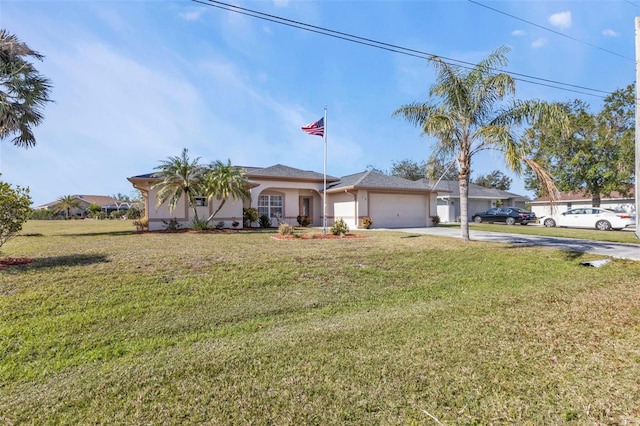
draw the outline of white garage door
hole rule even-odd
[[[370,215],[373,220],[373,226],[380,228],[423,227],[427,225],[427,200],[426,196],[420,195],[377,194],[369,194],[369,207]]]

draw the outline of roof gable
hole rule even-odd
[[[408,180],[400,177],[387,175],[373,170],[369,170],[358,173],[342,177],[339,181],[332,185],[328,186],[327,191],[330,192],[349,188],[358,189],[390,189],[403,190],[426,191],[432,190],[425,182]]]

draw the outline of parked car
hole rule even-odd
[[[590,207],[592,208],[578,208],[569,210],[563,213],[548,217],[543,220],[544,227],[556,227],[594,228],[600,230],[622,229],[628,226],[634,225],[635,221],[632,215],[624,212],[617,212],[613,210],[600,208]]]
[[[475,213],[472,217],[475,223],[488,222],[503,222],[508,225],[512,225],[518,223],[522,225],[526,225],[537,220],[535,213],[516,207],[496,207],[480,213]]]

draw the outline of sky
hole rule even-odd
[[[429,87],[435,82],[435,70],[425,57],[433,55],[474,65],[502,46],[509,46],[507,71],[518,78],[516,98],[563,102],[581,98],[597,113],[605,95],[635,82],[634,18],[640,14],[640,0],[510,1],[383,1],[291,0],[235,1],[235,6],[424,53],[417,57],[348,41],[213,7],[206,1],[113,1],[1,0],[0,25],[46,58],[35,67],[52,82],[51,101],[44,110],[45,119],[34,131],[38,145],[28,149],[16,147],[7,140],[0,142],[0,180],[30,189],[34,207],[71,194],[101,195],[136,194],[126,178],[152,172],[166,158],[180,155],[184,147],[204,164],[219,160],[239,166],[264,167],[279,164],[322,173],[324,168],[323,139],[303,132],[300,127],[320,119],[327,108],[327,175],[341,177],[372,168],[388,171],[394,162],[427,160],[435,142],[410,123],[392,114],[401,105],[428,100]],[[472,159],[472,178],[498,170],[514,178],[510,192],[531,196],[520,177],[509,172],[499,154],[487,153]]]

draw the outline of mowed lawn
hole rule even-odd
[[[130,221],[86,221],[28,221],[23,234],[2,247],[2,256],[36,258],[33,263],[0,271],[0,424],[70,424],[355,425],[506,424],[640,424],[640,262],[616,260],[600,268],[582,267],[579,262],[600,257],[545,249],[371,230],[364,239],[276,241],[267,233],[135,233]]]

